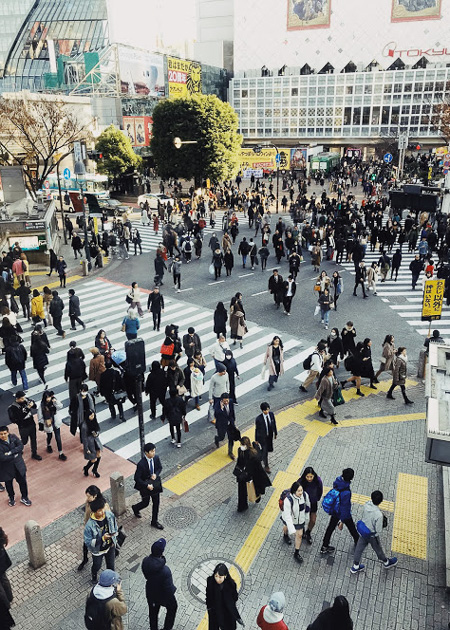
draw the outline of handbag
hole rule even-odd
[[[253,480],[249,481],[248,480],[246,484],[247,486],[247,496],[248,500],[251,504],[255,502],[257,498],[256,494]]]
[[[255,255],[254,258],[254,263],[255,265],[259,265],[259,259],[257,255]]]
[[[183,421],[183,428],[185,433],[188,433],[189,431],[189,425],[187,420],[185,418]]]
[[[213,403],[210,403],[209,406],[208,410],[208,414],[207,419],[209,423],[215,424],[215,420],[214,407]]]
[[[126,399],[127,395],[125,391],[121,390],[119,390],[114,392],[113,393],[113,398],[115,402],[122,402]]]
[[[314,286],[314,291],[320,292],[321,286],[320,288],[320,283],[316,283]]]
[[[243,469],[236,465],[234,469],[232,474],[236,477],[238,483],[239,482],[246,482],[248,478],[248,476],[247,472]]]
[[[133,301],[131,297],[127,294],[125,300],[128,304],[131,304]]]
[[[342,394],[342,390],[341,387],[337,387],[333,392],[332,400],[333,404],[335,407],[340,405],[345,404],[345,400]]]
[[[169,355],[171,356],[174,352],[175,347],[174,344],[166,345],[167,344],[162,344],[160,351],[161,354],[164,355]]]
[[[365,523],[361,520],[359,520],[356,524],[356,528],[358,533],[363,539],[368,540],[376,535],[375,534],[375,533],[370,530]]]
[[[239,441],[241,438],[241,434],[239,430],[234,424],[230,424],[229,427],[229,437],[234,441]]]

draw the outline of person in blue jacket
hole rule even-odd
[[[354,470],[351,468],[347,468],[342,471],[342,476],[337,477],[333,484],[333,488],[339,492],[339,500],[336,512],[332,514],[326,531],[324,537],[320,553],[324,554],[335,551],[335,547],[330,545],[331,537],[337,525],[341,530],[345,523],[354,541],[355,546],[359,538],[351,512],[351,494],[350,484],[354,477]]]

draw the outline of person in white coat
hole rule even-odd
[[[295,534],[294,545],[294,559],[300,564],[304,561],[299,554],[306,520],[306,514],[310,512],[310,501],[307,493],[304,493],[303,488],[299,482],[294,482],[289,491],[284,498],[282,516],[280,517],[283,523],[283,538],[287,545],[292,545],[291,535]]]
[[[67,456],[63,453],[60,429],[62,425],[62,420],[57,412],[62,409],[63,405],[56,398],[53,391],[49,390],[43,393],[41,403],[38,409],[39,424],[40,430],[43,430],[47,436],[47,452],[52,454],[53,450],[51,444],[52,438],[54,433],[60,460],[65,461],[67,460]]]

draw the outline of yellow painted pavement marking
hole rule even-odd
[[[377,424],[387,424],[401,422],[419,420],[425,419],[425,413],[411,413],[413,414],[400,415],[394,416],[396,415],[373,417],[356,419],[342,420],[338,428],[344,428]]]
[[[32,287],[33,289],[35,288],[39,291],[42,291],[44,287],[45,286],[49,287],[51,289],[55,289],[60,288],[60,283],[58,279],[57,281],[49,283],[46,284],[41,286],[36,287]],[[67,276],[66,281],[67,284],[82,279],[82,276],[78,275],[74,275],[72,276]]]
[[[427,519],[428,497],[428,478],[409,474],[399,473],[398,478],[392,538],[392,551],[425,560],[427,556]]]

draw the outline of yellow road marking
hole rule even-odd
[[[396,499],[396,508],[394,516],[392,539],[392,551],[424,560],[427,558],[427,517],[428,495],[428,481],[426,477],[400,473],[398,477]]]
[[[33,289],[35,288],[39,291],[42,291],[45,285],[51,289],[55,289],[60,288],[60,284],[59,280],[54,282],[48,283],[44,285],[36,287],[32,287]],[[72,276],[67,276],[66,280],[66,284],[74,282],[83,278],[79,275],[74,275]]]
[[[384,424],[426,419],[425,413],[411,413],[413,414],[383,416],[344,420],[340,422],[339,428],[344,428],[377,424]]]

